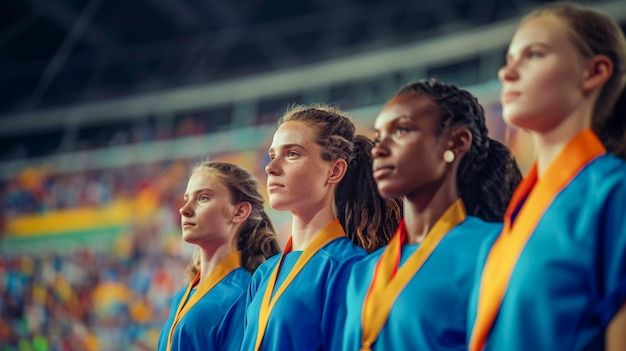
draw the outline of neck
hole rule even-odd
[[[336,219],[334,212],[331,206],[327,206],[309,216],[305,216],[293,213],[292,232],[291,236],[292,238],[292,251],[298,251],[303,250],[308,246],[315,236],[317,234],[322,230],[331,222]]]
[[[221,244],[199,247],[201,248],[200,275],[200,280],[198,285],[204,281],[213,271],[219,264],[222,260],[230,254],[236,251],[236,247],[234,243],[225,242]]]
[[[407,244],[421,243],[426,237],[432,228],[450,206],[458,199],[456,183],[456,179],[448,179],[454,183],[444,186],[440,186],[433,191],[407,196],[403,198],[403,214],[406,228],[407,238]]]
[[[532,132],[534,142],[537,156],[537,165],[538,177],[542,177],[555,159],[568,143],[574,137],[584,130],[590,128],[591,124],[591,112],[586,113],[578,113],[565,117],[562,122],[554,128],[544,132]]]

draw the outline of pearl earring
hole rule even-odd
[[[455,156],[454,152],[450,150],[446,150],[443,154],[443,160],[447,163],[451,163],[455,160]]]

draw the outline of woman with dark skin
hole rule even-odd
[[[463,350],[466,346],[466,317],[469,295],[474,279],[475,265],[480,245],[498,233],[505,207],[521,176],[513,157],[506,146],[488,137],[483,108],[469,92],[439,81],[432,79],[407,85],[385,105],[375,121],[375,146],[372,150],[374,175],[380,194],[387,198],[401,198],[403,202],[403,220],[388,246],[373,253],[353,266],[348,286],[346,331],[343,346],[344,350]]]

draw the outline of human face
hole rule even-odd
[[[442,156],[446,149],[445,134],[437,135],[440,113],[435,103],[426,95],[415,93],[410,93],[395,97],[387,103],[375,121],[375,146],[372,150],[373,162],[373,175],[377,185],[379,193],[386,198],[411,197],[418,192],[424,191],[431,192],[437,189],[444,177],[447,167]]]
[[[208,244],[216,244],[220,245],[232,241],[235,233],[232,215],[235,210],[235,206],[231,204],[230,194],[227,188],[209,171],[200,169],[190,176],[184,196],[184,204],[180,209],[183,239],[188,242],[199,245]]]
[[[529,19],[519,27],[510,44],[507,55],[507,62],[499,71],[498,76],[503,85],[501,97],[504,119],[508,123],[521,128],[540,133],[550,132],[578,110],[584,95],[582,87],[585,70],[584,60],[568,36],[568,27],[560,20],[552,16],[540,16]]]
[[[311,125],[297,121],[289,121],[282,124],[275,133],[269,152],[270,163],[265,167],[268,175],[267,184],[270,206],[277,210],[287,210],[295,213],[302,212],[314,213],[329,203],[328,199],[333,197],[332,190],[335,189],[328,184],[327,178],[331,170],[331,162],[325,161],[321,158],[321,146],[316,143],[316,131]]]

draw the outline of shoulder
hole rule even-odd
[[[188,288],[188,285],[181,289],[172,296],[172,303],[174,303],[178,304],[182,299]]]
[[[467,216],[465,220],[450,231],[449,237],[454,238],[477,238],[486,237],[499,234],[502,228],[503,224],[502,222],[487,222],[477,217],[471,216]]]
[[[341,237],[332,241],[323,247],[319,252],[320,258],[327,260],[332,263],[339,264],[343,262],[358,260],[366,256],[366,251],[362,248],[356,245],[346,237]]]
[[[362,272],[366,271],[370,269],[377,264],[384,251],[388,247],[386,245],[369,254],[364,257],[354,264],[352,270],[358,272]]]
[[[599,186],[604,186],[615,187],[613,186],[624,187],[626,184],[626,162],[610,154],[601,156],[591,162],[582,170],[577,178],[579,178],[587,183],[591,182]]]
[[[465,220],[453,229],[459,231],[466,232],[470,232],[475,231],[484,233],[494,231],[498,231],[502,228],[503,224],[502,222],[487,222],[477,217],[468,215]]]
[[[477,217],[471,216],[467,216],[466,220],[461,223],[450,231],[442,241],[442,246],[446,247],[446,250],[451,250],[454,252],[477,252],[483,245],[490,245],[498,236],[502,232],[503,222],[487,222]]]
[[[279,253],[269,258],[264,262],[260,265],[259,265],[255,271],[252,276],[252,280],[257,280],[261,279],[272,272],[273,269],[277,264],[281,256],[282,252]]]
[[[597,158],[588,164],[571,182],[563,192],[559,204],[570,202],[577,204],[585,204],[585,208],[595,208],[599,210],[607,204],[613,201],[621,202],[626,195],[626,162],[610,154],[606,154]]]
[[[244,291],[246,290],[250,282],[251,278],[251,274],[244,269],[240,267],[241,268],[236,269],[228,275],[228,282]]]

